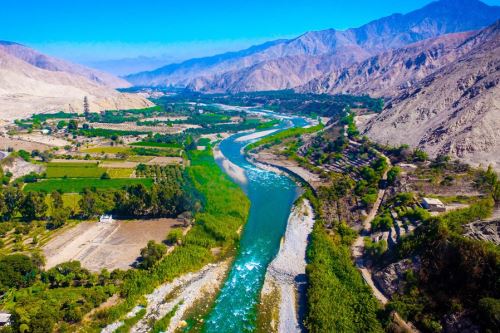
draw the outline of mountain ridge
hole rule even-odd
[[[122,80],[114,80],[112,75],[107,74],[103,76],[100,72],[44,55],[15,42],[3,42],[0,47],[0,117],[4,120],[13,120],[39,113],[66,111],[79,112],[83,111],[83,97],[88,97],[91,113],[108,109],[122,109],[141,108],[151,106],[151,102],[137,95],[120,93],[112,87],[113,83],[118,83]]]
[[[394,14],[368,23],[359,27],[342,31],[333,29],[307,32],[293,39],[272,41],[237,52],[232,52],[207,58],[192,59],[185,62],[165,66],[153,71],[134,74],[124,77],[135,86],[174,86],[195,88],[210,93],[212,85],[216,91],[226,91],[230,92],[247,91],[249,86],[253,90],[263,90],[260,86],[275,90],[289,88],[295,85],[304,85],[305,81],[297,82],[286,79],[293,68],[289,68],[282,73],[278,71],[269,76],[269,81],[258,72],[250,74],[249,69],[259,63],[262,69],[265,63],[292,56],[303,56],[311,59],[311,67],[319,61],[314,57],[330,56],[334,58],[342,54],[343,62],[337,61],[339,67],[345,67],[379,53],[426,39],[449,33],[480,29],[492,23],[500,17],[500,7],[487,5],[477,0],[462,0],[458,3],[448,0],[440,0],[429,4],[421,9],[405,14]],[[245,82],[246,78],[254,79],[254,82]],[[309,65],[303,60],[303,67]],[[227,87],[220,83],[227,82]],[[241,86],[236,86],[239,81]],[[297,76],[298,72],[292,72]]]

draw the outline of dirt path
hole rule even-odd
[[[306,253],[308,236],[312,231],[314,223],[314,217],[313,210],[309,201],[303,200],[299,205],[295,206],[289,218],[285,235],[278,254],[269,266],[266,275],[263,289],[261,294],[263,298],[276,292],[279,292],[279,300],[278,309],[279,317],[277,331],[282,333],[303,332],[302,324],[303,306],[296,297],[303,291],[305,285]]]
[[[388,299],[376,286],[373,281],[371,271],[365,267],[363,258],[364,248],[364,237],[368,235],[371,227],[371,223],[377,214],[385,194],[385,189],[379,189],[377,199],[363,223],[363,229],[358,237],[353,244],[351,248],[353,258],[357,267],[360,271],[364,280],[371,288],[375,297],[384,305],[388,303]],[[391,167],[390,159],[381,153],[378,154],[387,160],[388,167],[381,178],[386,181],[388,172]]]

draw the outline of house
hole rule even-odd
[[[101,215],[99,221],[99,222],[104,223],[111,223],[113,222],[113,218],[112,215],[108,215],[104,214],[106,215]]]
[[[0,312],[0,327],[10,326],[11,322],[10,320],[11,318],[11,314],[6,312]]]
[[[441,200],[434,198],[423,198],[422,202],[422,206],[426,209],[431,212],[445,212],[446,208],[444,204],[443,204]]]

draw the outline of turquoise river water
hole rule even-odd
[[[204,331],[209,333],[251,332],[255,329],[256,308],[268,264],[273,260],[279,249],[280,241],[284,233],[291,208],[299,193],[297,185],[287,176],[258,168],[246,160],[242,153],[242,148],[250,142],[235,141],[240,137],[246,134],[237,134],[221,142],[220,148],[225,157],[245,171],[247,182],[241,185],[251,202],[249,217],[243,231],[238,252],[227,278],[215,302],[214,307],[206,319]],[[306,120],[299,118],[292,119],[294,126],[306,126]]]

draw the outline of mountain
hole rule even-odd
[[[104,72],[92,69],[76,64],[71,63],[39,53],[38,51],[17,43],[5,41],[0,41],[0,50],[32,65],[38,68],[54,72],[64,72],[86,77],[87,79],[100,85],[103,85],[115,88],[126,88],[131,86],[131,84],[125,80]]]
[[[315,78],[303,86],[296,88],[299,92],[335,94],[347,94],[358,95],[367,94],[373,97],[394,97],[406,88],[410,87],[420,80],[442,67],[452,62],[470,50],[473,45],[464,42],[478,32],[467,32],[445,35],[412,44],[398,49],[387,51],[345,68],[337,68],[329,73]]]
[[[11,42],[0,42],[0,119],[9,120],[26,117],[32,114],[65,110],[66,111],[83,111],[83,97],[88,96],[91,111],[99,111],[107,109],[125,109],[146,107],[152,105],[149,101],[137,95],[120,93],[113,88],[117,86],[126,86],[126,82],[109,74],[93,70],[44,55],[24,46]]]
[[[337,69],[347,67],[377,54],[408,45],[416,42],[446,34],[479,29],[489,25],[500,18],[500,7],[487,5],[477,0],[440,0],[407,14],[395,14],[369,23],[361,27],[342,31],[332,29],[307,33],[294,39],[273,41],[238,52],[233,52],[206,58],[193,59],[179,64],[172,64],[153,71],[138,73],[124,77],[135,86],[177,86],[188,87],[202,91],[227,91],[231,92],[281,89],[297,87],[306,83],[312,79]]]
[[[431,73],[404,90],[389,101],[382,113],[361,126],[363,134],[380,143],[396,145],[405,143],[425,150],[432,156],[443,154],[453,156],[475,165],[481,163],[485,165],[492,164],[495,168],[500,169],[500,30],[500,20],[495,24],[475,34],[468,36],[456,47],[457,59]]]
[[[98,69],[111,74],[121,76],[144,71],[153,70],[164,65],[166,63],[172,62],[176,59],[174,57],[164,56],[152,57],[140,56],[135,58],[129,58],[117,59],[90,61],[84,64],[90,67]],[[131,85],[129,83],[124,80],[128,85]]]

